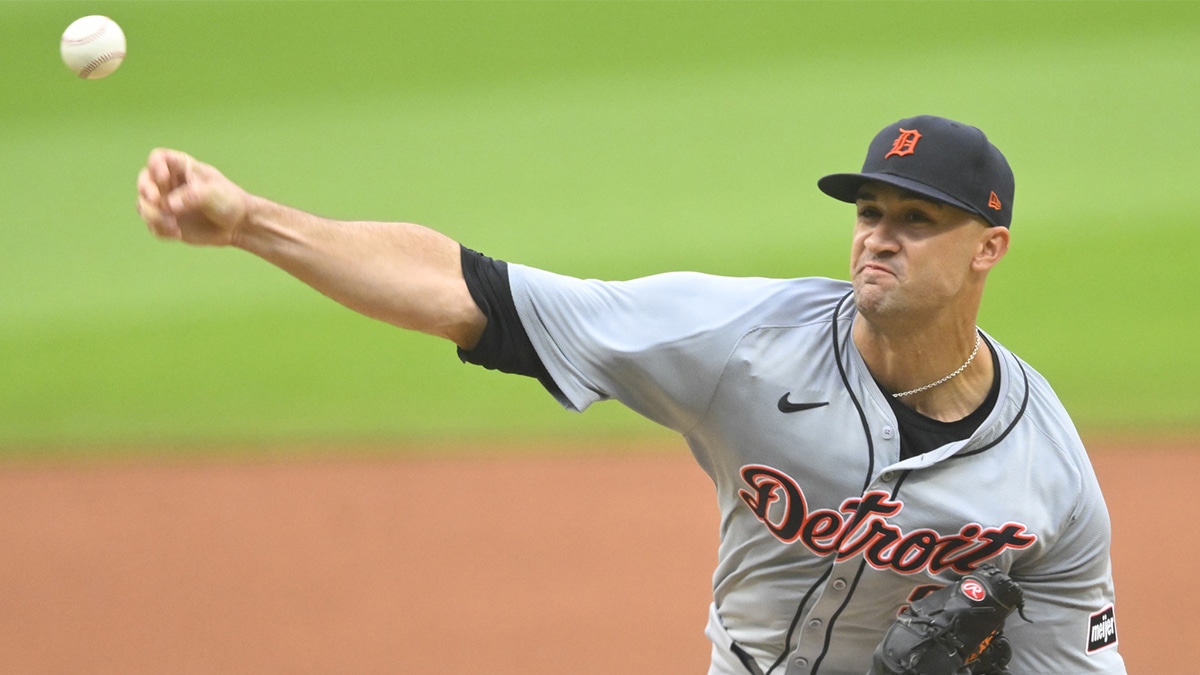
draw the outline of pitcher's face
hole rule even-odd
[[[953,304],[970,284],[973,277],[973,263],[978,253],[982,236],[988,227],[983,221],[966,211],[887,184],[873,181],[867,183],[859,190],[851,256],[851,276],[858,310],[869,317],[908,313],[918,316],[925,311]]]

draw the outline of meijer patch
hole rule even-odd
[[[1090,616],[1087,652],[1091,654],[1117,644],[1117,636],[1115,624],[1115,615],[1114,608],[1110,605],[1106,609]]]

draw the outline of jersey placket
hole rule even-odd
[[[837,618],[845,607],[854,600],[854,591],[862,574],[866,572],[866,561],[861,553],[844,560],[836,560],[837,552],[827,581],[815,597],[815,602],[799,625],[797,643],[787,662],[787,675],[815,675],[820,672],[822,662],[830,656],[832,631],[836,629]],[[882,417],[875,420],[873,438],[877,457],[899,457],[900,438],[893,419]],[[899,473],[889,467],[880,472],[868,485],[862,496],[872,492],[893,492]],[[843,533],[843,539],[852,534],[848,531]]]

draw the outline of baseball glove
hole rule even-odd
[[[940,589],[914,602],[902,611],[875,651],[871,675],[1009,675],[1005,667],[1012,657],[1011,646],[1001,633],[1005,620],[1015,609],[1023,614],[1023,593],[1020,587],[994,565],[984,564],[952,585]]]

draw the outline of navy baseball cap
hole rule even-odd
[[[818,188],[830,197],[854,204],[860,187],[868,181],[880,181],[962,209],[979,216],[993,226],[1010,227],[1015,184],[1013,174],[1006,159],[978,128],[941,117],[924,115],[901,120],[880,131],[871,142],[861,173],[829,174],[818,181]]]

